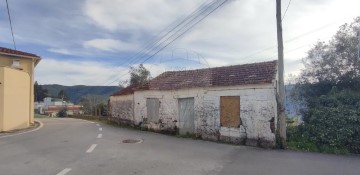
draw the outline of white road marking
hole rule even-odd
[[[97,138],[102,138],[102,134],[98,134]]]
[[[101,125],[97,123],[96,125],[99,126]]]
[[[36,131],[42,128],[44,124],[42,122],[35,120],[38,122],[39,122],[40,126],[32,130],[24,132],[13,134],[8,135],[0,136],[0,138],[4,138],[14,136],[20,135]]]
[[[99,128],[99,131],[102,131],[102,128]]]
[[[80,120],[94,124],[95,122],[83,119],[73,118],[71,119],[76,120]],[[69,118],[68,117],[68,119],[69,119]]]
[[[71,168],[65,168],[65,169],[58,173],[56,174],[59,175],[64,175],[71,171]]]
[[[92,144],[88,150],[85,152],[90,153],[96,148],[97,144]]]

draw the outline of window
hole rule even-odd
[[[222,127],[226,127],[239,128],[241,124],[240,113],[240,96],[221,96],[220,99],[220,124]]]

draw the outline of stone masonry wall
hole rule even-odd
[[[111,113],[110,119],[113,121],[118,123],[119,124],[133,124],[133,113],[133,95],[131,94],[132,95],[113,96],[110,97],[110,115]]]
[[[172,132],[177,132],[179,124],[178,98],[194,97],[194,109],[195,113],[194,120],[194,134],[200,136],[205,139],[217,140],[239,144],[267,147],[273,147],[275,144],[276,110],[275,88],[270,84],[268,85],[246,86],[200,88],[166,91],[136,91],[134,98],[134,123],[155,131],[161,132],[165,131]],[[220,96],[240,96],[240,111],[241,125],[237,128],[220,127]],[[146,105],[146,98],[158,98],[160,102],[159,115],[159,120],[154,122],[147,122]]]

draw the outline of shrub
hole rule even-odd
[[[294,128],[288,127],[288,134],[289,146],[300,149],[319,150],[320,152],[335,153],[360,153],[360,110],[359,106],[360,98],[360,93],[348,90],[344,90],[340,92],[331,92],[316,99],[314,98],[316,102],[309,106],[308,110],[303,117],[304,119],[304,124]],[[316,144],[316,149],[314,147]]]
[[[57,118],[58,117],[62,118],[67,116],[67,113],[65,109],[60,110],[57,114]]]

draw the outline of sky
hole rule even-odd
[[[36,68],[35,79],[40,84],[85,85],[100,85],[105,86],[116,85],[129,79],[128,73],[130,66],[136,66],[141,63],[151,72],[152,78],[165,71],[184,70],[241,64],[277,60],[276,19],[275,0],[230,0],[164,49],[151,58],[149,54],[139,55],[143,48],[167,32],[176,24],[196,10],[200,6],[212,1],[209,0],[108,0],[8,0],[17,50],[38,54],[42,59]],[[306,56],[308,50],[318,41],[329,41],[342,24],[352,22],[355,17],[360,16],[360,0],[282,0],[285,67],[285,78],[290,74],[298,75],[303,67],[301,60]],[[0,4],[2,14],[0,18],[0,46],[14,49],[8,17],[6,11],[6,4],[3,0]]]

